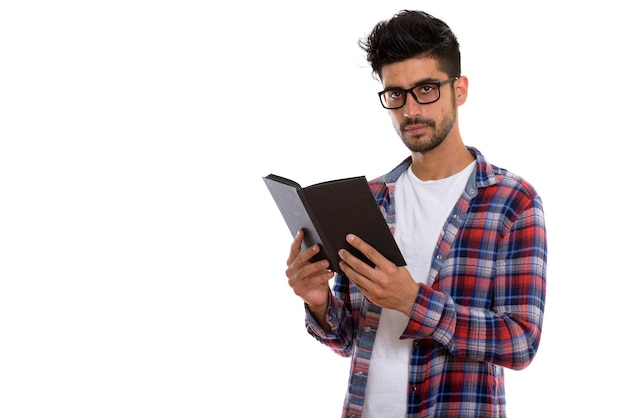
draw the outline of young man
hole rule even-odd
[[[379,95],[382,106],[388,110],[392,123],[412,155],[390,172],[370,182],[370,188],[408,264],[397,267],[356,235],[347,235],[346,240],[376,264],[373,268],[341,249],[341,268],[346,274],[337,276],[331,293],[328,282],[335,274],[328,270],[328,261],[309,262],[318,249],[317,245],[301,252],[302,231],[295,237],[289,254],[286,275],[293,290],[305,303],[307,332],[342,356],[352,356],[351,373],[343,410],[343,417],[505,417],[504,367],[519,370],[528,366],[536,354],[540,339],[545,299],[547,247],[542,202],[533,187],[518,176],[488,163],[479,151],[463,144],[457,119],[457,109],[468,97],[468,79],[461,74],[459,45],[454,34],[444,22],[420,11],[402,11],[388,21],[380,22],[361,43],[374,73],[384,85]]]

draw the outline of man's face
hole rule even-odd
[[[443,142],[456,123],[457,116],[454,89],[455,80],[440,87],[440,97],[436,102],[427,104],[419,104],[410,93],[406,95],[406,102],[403,107],[388,110],[395,128],[404,143],[412,152],[423,153],[430,151]],[[384,90],[392,88],[409,89],[424,82],[442,82],[449,78],[447,74],[437,69],[436,61],[431,58],[414,58],[387,65],[382,68],[381,75]]]

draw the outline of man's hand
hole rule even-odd
[[[406,267],[399,267],[387,259],[376,250],[360,238],[352,234],[348,234],[346,240],[355,248],[361,252],[374,263],[375,267],[370,266],[344,249],[339,250],[340,262],[340,267],[346,275],[363,293],[369,300],[384,308],[393,309],[401,312],[410,317],[417,294],[419,285],[414,281]]]
[[[327,329],[327,326],[324,315],[328,306],[329,290],[329,280],[334,277],[334,273],[328,269],[330,264],[328,260],[321,260],[314,263],[309,262],[311,258],[320,251],[319,245],[315,245],[302,252],[300,252],[304,234],[301,229],[296,236],[291,246],[290,253],[287,262],[286,276],[288,277],[288,282],[295,294],[302,298],[307,305],[319,324]]]

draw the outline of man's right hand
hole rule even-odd
[[[320,251],[319,244],[314,245],[301,253],[301,248],[304,235],[304,230],[299,230],[291,246],[287,264],[286,276],[288,277],[288,282],[294,293],[300,297],[308,306],[320,326],[327,328],[329,327],[324,318],[328,306],[329,290],[329,280],[333,278],[335,273],[328,269],[330,264],[326,259],[311,263],[310,259]]]

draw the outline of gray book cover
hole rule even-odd
[[[301,187],[296,181],[272,174],[263,178],[293,237],[301,227],[305,232],[303,244],[306,249],[318,242],[321,246],[321,250],[312,261],[327,258],[333,271],[340,273],[338,252],[342,247],[370,265],[373,265],[364,255],[347,243],[345,238],[348,233],[352,233],[360,237],[396,265],[404,266],[406,263],[370,190],[366,178],[362,176],[329,181],[305,187]]]

